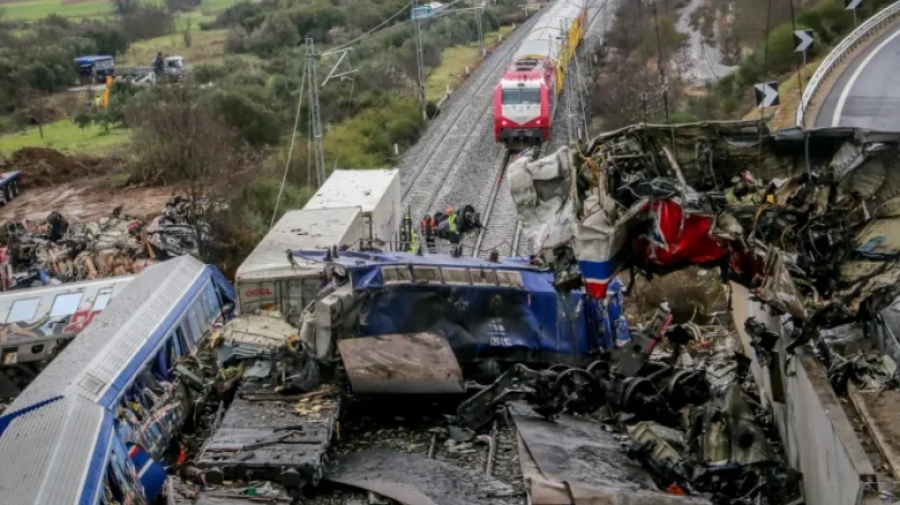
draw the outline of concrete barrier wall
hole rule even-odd
[[[773,412],[790,465],[803,474],[803,485],[806,503],[820,505],[849,505],[862,503],[867,484],[876,481],[876,474],[837,397],[830,385],[824,368],[812,356],[796,355],[786,362],[780,349],[770,366],[761,366],[744,329],[744,321],[752,316],[783,336],[778,347],[782,348],[787,337],[780,318],[767,312],[768,308],[751,300],[749,291],[741,285],[732,284],[733,317],[745,353],[754,360],[751,369],[764,398]]]

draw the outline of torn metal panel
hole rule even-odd
[[[536,161],[527,156],[521,156],[512,162],[507,170],[511,194],[520,218],[525,224],[523,231],[524,244],[532,244],[533,254],[543,249],[550,249],[566,243],[572,238],[571,228],[575,221],[575,211],[568,197],[570,180],[569,157],[567,148],[562,148],[551,155]]]
[[[598,424],[583,421],[564,415],[556,422],[547,421],[534,414],[526,407],[515,403],[510,409],[519,435],[519,457],[531,504],[536,505],[590,505],[612,503],[622,504],[695,505],[709,505],[709,501],[703,498],[670,495],[657,490],[656,485],[646,472],[626,456],[619,441]]]
[[[625,490],[656,490],[656,485],[647,473],[625,455],[615,437],[603,429],[601,425],[579,420],[566,415],[560,416],[555,422],[549,421],[533,413],[530,408],[519,404],[511,404],[510,410],[519,435],[542,475],[550,479],[562,482],[578,482],[598,487]]]
[[[299,333],[297,329],[286,321],[278,311],[260,311],[252,314],[244,314],[229,321],[222,329],[222,345],[228,348],[227,354],[242,358],[269,354],[293,340],[299,339]]]
[[[338,348],[354,392],[359,393],[464,393],[462,372],[451,347],[445,338],[431,333],[417,333],[418,334],[384,335],[339,340]]]
[[[374,450],[339,456],[335,468],[326,475],[327,480],[372,491],[397,501],[403,505],[437,505],[506,504],[508,499],[514,496],[513,489],[499,481],[480,472],[474,472],[421,455]]]
[[[766,267],[762,284],[756,293],[759,299],[784,313],[788,313],[803,320],[807,318],[806,309],[798,291],[782,259],[782,255],[778,249],[770,248],[766,260]]]

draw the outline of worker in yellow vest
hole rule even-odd
[[[458,217],[455,213],[453,208],[447,208],[448,222],[448,231],[450,243],[454,245],[454,249],[458,249],[460,241],[460,237],[457,222]]]
[[[418,235],[412,227],[410,229],[410,244],[409,253],[416,254],[418,250]]]

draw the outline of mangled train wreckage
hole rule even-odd
[[[594,297],[602,298],[616,272],[630,268],[651,275],[663,274],[691,264],[720,265],[724,280],[733,280],[754,289],[760,299],[810,327],[831,326],[871,315],[890,304],[898,293],[898,270],[892,267],[900,248],[894,228],[897,222],[900,185],[899,135],[844,128],[805,131],[793,128],[770,134],[753,122],[713,122],[675,126],[640,125],[605,134],[576,149],[565,149],[538,161],[521,160],[510,168],[511,190],[527,234],[534,238],[535,250],[556,266],[560,280],[573,279]]]

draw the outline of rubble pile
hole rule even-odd
[[[668,327],[663,308],[656,319],[644,329],[633,334],[635,346],[622,346],[584,369],[563,367],[534,371],[520,365],[503,375],[500,379],[459,406],[458,421],[473,429],[483,429],[496,415],[498,405],[511,403],[513,412],[534,412],[528,423],[535,423],[534,414],[558,423],[544,426],[548,433],[564,433],[567,429],[594,430],[597,424],[616,434],[617,449],[638,465],[659,490],[671,495],[689,496],[720,505],[789,504],[801,498],[801,475],[790,469],[778,451],[777,435],[767,412],[760,403],[750,373],[750,359],[735,351],[734,335],[723,336],[720,328],[701,329],[695,325]],[[595,479],[603,473],[598,465],[586,479]],[[525,446],[531,442],[517,421]],[[664,334],[669,346],[656,345]],[[639,473],[634,470],[624,481],[634,480]],[[593,486],[610,487],[612,483],[594,482]],[[580,482],[590,488],[591,482]]]
[[[0,248],[0,267],[3,273],[4,289],[15,289],[137,273],[153,262],[187,254],[195,256],[199,254],[197,237],[209,235],[208,225],[192,214],[198,211],[187,198],[177,197],[167,203],[165,212],[146,223],[140,219],[122,214],[121,208],[114,209],[110,216],[93,222],[81,223],[70,220],[58,212],[51,212],[44,222],[8,222],[0,238],[5,245]]]

